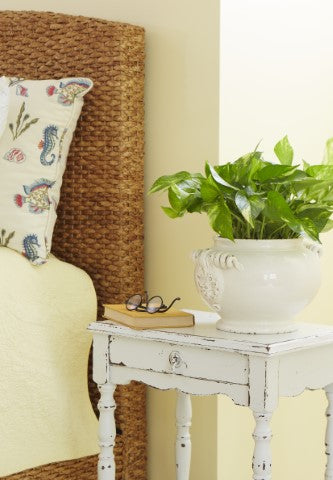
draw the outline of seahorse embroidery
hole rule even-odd
[[[81,94],[92,86],[92,82],[88,79],[76,78],[77,79],[72,79],[65,83],[60,81],[59,88],[53,85],[47,87],[46,91],[49,96],[56,94],[58,94],[58,102],[63,105],[68,106],[73,104],[76,97]]]
[[[29,186],[23,184],[23,188],[26,195],[16,194],[14,197],[14,202],[18,207],[22,208],[26,202],[28,204],[28,208],[31,213],[38,214],[42,213],[50,208],[50,201],[48,193],[49,188],[53,186],[55,182],[45,179],[39,179],[34,182]]]
[[[57,132],[58,134],[58,127],[54,125],[49,125],[44,129],[43,134],[43,138],[40,142],[38,146],[42,151],[40,157],[40,161],[42,165],[49,166],[53,164],[55,160],[56,156],[54,153],[51,153],[55,147],[56,143],[55,139],[58,139]],[[51,158],[46,158],[49,154]]]
[[[36,234],[29,234],[24,237],[23,242],[23,249],[24,247],[23,255],[27,258],[32,262],[36,262],[39,258],[38,251],[36,247],[40,247],[40,244],[38,243],[38,239]]]

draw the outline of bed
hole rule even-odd
[[[81,75],[93,78],[95,88],[87,96],[71,147],[63,183],[52,250],[57,257],[86,271],[92,279],[97,293],[100,318],[103,302],[119,303],[132,293],[143,291],[143,141],[144,30],[140,27],[109,21],[51,13],[2,11],[0,15],[0,75],[42,79]],[[117,389],[117,443],[116,448],[117,480],[142,480],[146,478],[145,386],[134,384]],[[44,465],[5,477],[12,480],[47,480],[52,479],[91,480],[97,477],[96,455],[67,461]],[[91,361],[89,371],[89,393],[96,412],[98,393],[91,379]],[[73,216],[73,206],[77,212]]]

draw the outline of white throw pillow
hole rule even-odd
[[[93,82],[87,78],[68,78],[57,80],[27,80],[19,78],[1,77],[0,82],[0,245],[19,251],[35,265],[39,265],[45,262],[51,250],[52,236],[56,218],[56,209],[59,201],[62,178],[70,145],[83,103],[83,96],[93,87]]]

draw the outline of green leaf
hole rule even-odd
[[[255,151],[256,152],[249,153],[241,157],[231,166],[231,170],[234,178],[239,184],[243,186],[247,186],[252,183],[252,179],[259,170],[263,168],[265,164],[261,158],[262,153]]]
[[[161,190],[165,190],[167,189],[172,185],[188,179],[191,179],[193,175],[186,171],[182,171],[175,174],[171,175],[162,176],[157,179],[150,188],[148,192],[148,194],[150,194]]]
[[[210,172],[215,182],[221,185],[232,189],[237,191],[238,189],[232,185],[230,184],[220,176],[214,168],[213,166],[209,165]]]
[[[242,215],[245,219],[251,226],[253,228],[254,226],[251,209],[251,205],[249,200],[245,194],[240,191],[236,193],[235,198],[235,202],[238,208]]]
[[[172,185],[168,190],[168,196],[169,202],[173,210],[178,211],[176,212],[180,213],[186,210],[186,208],[188,201],[189,194],[181,190],[176,186],[178,185]]]
[[[285,223],[290,229],[296,233],[300,234],[303,230],[302,226],[301,221],[297,219],[284,198],[281,194],[275,191],[270,191],[267,196],[267,202],[265,210],[265,214],[273,221],[281,221]]]
[[[329,165],[333,165],[333,138],[331,138],[327,140],[326,145],[324,161],[324,163]]]
[[[306,170],[310,167],[310,164],[303,159],[302,161],[303,163],[303,169]]]
[[[312,239],[317,242],[320,242],[319,235],[319,233],[317,227],[314,223],[310,218],[303,218],[302,221],[302,227],[304,232]]]
[[[325,193],[322,197],[322,201],[324,202],[331,203],[333,202],[333,188],[331,185],[330,187],[326,189]]]
[[[333,220],[331,219],[329,219],[326,224],[322,231],[323,232],[327,232],[331,230],[332,228],[333,230]]]
[[[181,215],[177,212],[171,208],[169,207],[161,207],[163,211],[164,211],[166,215],[173,219],[179,217],[183,216]]]
[[[189,199],[189,202],[187,206],[187,211],[190,213],[195,213],[193,212],[201,213],[203,208],[203,202],[202,198],[193,196],[192,195]]]
[[[221,237],[230,239],[230,241],[234,239],[233,235],[232,220],[231,213],[228,207],[223,199],[220,199],[220,203],[216,204],[209,208],[207,212],[209,217],[210,224],[213,230],[218,233]]]
[[[206,160],[205,165],[205,174],[207,178],[209,177],[211,173],[210,172],[210,166],[208,162]]]
[[[289,142],[288,136],[287,135],[275,145],[274,150],[275,153],[277,157],[282,165],[292,165],[294,154],[293,148],[291,146]]]
[[[175,185],[177,185],[179,189],[183,190],[184,192],[191,193],[195,193],[200,191],[201,186],[202,182],[206,179],[200,174],[195,174],[190,178],[176,183]]]
[[[203,201],[209,203],[213,202],[220,194],[222,192],[220,192],[218,187],[215,182],[210,180],[213,177],[208,177],[208,179],[203,182],[201,186],[201,190],[200,190]]]
[[[310,206],[310,208],[302,210],[297,216],[302,219],[302,223],[304,226],[304,219],[312,220],[311,221],[312,223],[315,227],[317,232],[317,236],[318,236],[318,232],[321,232],[325,227],[330,216],[331,216],[331,212],[324,208],[311,208]],[[312,229],[311,225],[310,226]]]
[[[320,190],[322,187],[323,182],[312,177],[308,177],[301,180],[292,181],[293,187],[296,192],[299,192],[303,190],[308,190],[309,192],[311,188],[315,186],[320,186]]]
[[[306,169],[306,173],[310,176],[315,178],[318,180],[324,180],[328,181],[329,180],[333,180],[333,165],[314,165]]]
[[[258,195],[250,195],[252,196],[248,197],[251,205],[251,210],[253,219],[256,219],[264,209],[265,207],[265,200]]]
[[[273,164],[270,164],[266,166],[256,174],[256,180],[263,183],[269,181],[269,182],[280,179],[285,179],[294,173],[298,166],[293,166]]]

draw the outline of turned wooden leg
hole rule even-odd
[[[270,422],[272,415],[271,413],[262,413],[254,412],[254,416],[256,424],[253,436],[255,443],[254,453],[252,466],[253,470],[253,480],[271,480],[272,476],[272,462],[271,447],[270,443],[272,436],[270,425]]]
[[[178,392],[177,400],[176,417],[177,434],[176,443],[176,476],[177,480],[189,480],[191,456],[191,443],[190,430],[192,414],[191,399],[190,395]]]
[[[325,476],[325,480],[333,480],[333,384],[332,384],[325,388],[326,394],[328,401],[328,406],[326,410],[327,424],[326,437],[325,441],[327,460],[326,471]]]
[[[108,383],[99,386],[101,396],[98,404],[98,408],[100,413],[99,422],[99,441],[100,451],[98,463],[98,480],[115,480],[115,465],[113,449],[114,447],[116,434],[115,415],[114,417],[116,405],[114,399],[114,393],[116,386],[110,383]]]

